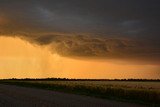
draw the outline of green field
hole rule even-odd
[[[71,81],[65,80],[1,80],[1,83],[6,84],[20,85],[21,86],[32,87],[46,89],[64,92],[92,96],[97,97],[110,99],[117,100],[133,102],[141,103],[143,104],[160,105],[160,82],[150,81],[93,81],[85,80],[87,81],[77,80],[78,81],[70,80]]]

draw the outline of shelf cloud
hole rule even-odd
[[[51,47],[51,51],[57,53],[62,56],[70,57],[74,57],[109,58],[120,58],[149,60],[155,62],[160,60],[160,35],[160,20],[160,0],[130,0],[132,1],[124,0],[93,0],[73,0],[16,0],[12,1],[6,0],[0,0],[0,34],[2,35],[15,37],[16,36],[29,41],[30,42],[41,46],[45,45]]]

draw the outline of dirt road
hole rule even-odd
[[[113,101],[102,99],[94,98],[85,96],[70,94],[58,92],[46,90],[30,88],[21,87],[17,86],[7,85],[1,85],[0,83],[0,107],[143,107],[145,106],[134,104],[122,102]]]

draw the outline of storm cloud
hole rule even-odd
[[[11,0],[0,0],[0,31],[1,35],[12,36],[17,36],[30,42],[40,45],[51,45],[51,51],[56,52],[61,55],[69,57],[76,56],[81,57],[124,58],[138,58],[156,60],[160,59],[160,20],[160,1],[158,0],[94,0]]]

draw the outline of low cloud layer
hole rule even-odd
[[[52,34],[32,35],[34,36],[28,35],[21,35],[17,37],[19,37],[28,41],[33,44],[39,45],[42,46],[50,46],[50,50],[52,53],[56,53],[62,56],[74,58],[75,57],[86,58],[90,58],[109,59],[131,59],[142,60],[146,61],[146,60],[158,62],[159,60],[160,52],[159,43],[153,42],[146,40],[126,38],[114,38],[102,36],[90,35],[83,35],[63,34]]]

